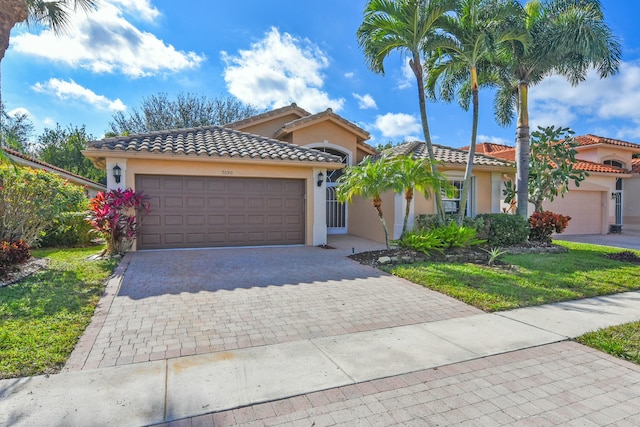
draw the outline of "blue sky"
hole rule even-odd
[[[10,47],[2,63],[2,94],[7,110],[27,112],[36,126],[35,137],[47,126],[86,125],[88,132],[98,138],[102,137],[114,112],[130,110],[139,105],[142,98],[160,91],[172,96],[182,91],[216,97],[231,94],[261,109],[277,108],[294,102],[312,113],[328,108],[371,132],[371,145],[421,137],[416,85],[401,53],[387,58],[384,76],[376,75],[366,68],[355,34],[361,21],[365,0],[308,2],[288,0],[180,1],[170,0],[101,0],[100,9],[88,15],[78,14],[73,17],[73,28],[65,35],[56,38],[50,32],[19,27],[13,29]],[[640,34],[635,21],[640,5],[616,0],[602,0],[607,21],[623,44],[623,61],[620,74],[603,81],[592,75],[575,89],[559,77],[551,77],[531,90],[531,120],[533,125],[557,125],[570,127],[578,134],[591,133],[640,143]],[[471,115],[456,104],[428,103],[428,112],[434,142],[455,147],[469,144]],[[515,125],[505,129],[494,122],[492,109],[493,94],[481,90],[479,140],[514,145]]]

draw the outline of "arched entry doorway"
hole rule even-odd
[[[344,173],[344,169],[327,171],[326,188],[326,221],[328,234],[347,234],[347,221],[348,209],[347,205],[338,201],[336,194],[336,184],[339,177]],[[349,154],[343,152],[337,149],[324,146],[318,147],[311,147],[317,150],[340,157],[344,166],[349,165]]]

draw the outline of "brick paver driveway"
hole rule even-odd
[[[262,345],[454,318],[477,314],[481,311],[438,293],[357,263],[345,257],[344,251],[309,247],[282,247],[278,248],[242,248],[166,251],[143,251],[132,254],[119,291],[114,299],[92,346],[78,346],[67,367],[71,370],[96,368]]]

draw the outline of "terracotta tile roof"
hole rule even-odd
[[[309,116],[312,114],[307,111],[299,107],[295,102],[287,106],[272,110],[244,119],[227,124],[223,126],[233,128],[241,127],[250,123],[262,121],[285,114],[289,113],[293,113],[301,117]]]
[[[627,174],[628,170],[612,166],[594,162],[579,160],[576,166],[576,169],[581,170],[588,172],[595,172],[621,174]]]
[[[12,149],[5,147],[1,149],[17,162],[27,166],[34,167],[41,169],[47,169],[69,177],[69,180],[81,185],[88,185],[92,188],[100,190],[106,190],[106,186],[104,185],[64,169],[45,162]],[[24,161],[20,162],[16,159],[21,159]]]
[[[627,170],[616,167],[594,162],[577,159],[576,169],[588,172],[614,173],[623,174],[628,173]],[[516,149],[510,146],[509,149],[495,152],[486,155],[508,161],[515,162]]]
[[[449,164],[467,164],[468,152],[461,149],[457,149],[436,144],[433,144],[434,153],[436,160]],[[417,158],[424,159],[429,157],[426,143],[418,141],[404,143],[391,148],[387,151],[393,155],[412,155]],[[474,157],[474,165],[481,166],[514,167],[514,163],[477,153]]]
[[[340,158],[326,153],[268,138],[219,126],[210,126],[197,128],[161,131],[138,135],[122,136],[90,142],[87,152],[91,156],[97,151],[113,151],[138,152],[192,156],[203,156],[225,158],[266,159],[282,161],[300,161],[330,163],[341,163]]]
[[[640,152],[640,144],[609,138],[599,136],[590,134],[585,135],[577,136],[574,139],[582,146],[595,145],[600,144],[613,145],[622,147],[635,148]]]
[[[486,142],[476,145],[476,153],[485,154],[490,154],[514,149],[514,147],[505,145]],[[470,146],[467,146],[460,148],[465,151],[468,151],[469,147]]]
[[[632,161],[632,167],[631,172],[634,173],[640,173],[640,158],[633,158]]]
[[[282,135],[290,133],[296,129],[304,127],[312,123],[325,120],[333,120],[341,125],[350,129],[357,134],[364,140],[369,139],[370,135],[367,131],[361,128],[353,123],[334,113],[332,109],[329,108],[324,111],[294,120],[287,123],[274,135],[276,138]]]

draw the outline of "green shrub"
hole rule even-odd
[[[30,252],[29,245],[22,240],[12,241],[4,241],[0,243],[0,277],[5,276],[14,266],[25,263],[31,257]]]
[[[49,230],[56,230],[61,224],[62,219],[68,212],[78,212],[84,210],[87,202],[84,190],[80,187],[72,184],[55,174],[42,170],[21,167],[5,164],[0,166],[0,241],[16,241],[21,239],[30,245],[36,245],[39,239]]]
[[[398,246],[414,250],[428,255],[432,251],[443,252],[444,242],[431,230],[427,231],[415,232],[406,233],[398,242]]]
[[[486,241],[477,238],[477,231],[473,228],[464,226],[460,227],[454,222],[450,222],[447,226],[409,233],[406,234],[403,238],[398,241],[398,246],[411,249],[427,254],[433,251],[441,252],[447,249],[470,246],[484,243]]]
[[[429,230],[441,227],[438,223],[437,215],[433,214],[419,214],[415,218],[414,230],[418,231],[422,231]],[[474,228],[477,228],[478,217],[465,217],[463,221],[463,226]],[[449,214],[445,216],[445,224],[442,225],[448,225],[456,221],[457,215]]]
[[[70,212],[64,213],[54,220],[54,224],[44,232],[38,242],[38,246],[43,247],[70,247],[85,246],[89,245],[96,236],[91,232],[93,228],[86,220],[86,210],[79,212]]]
[[[482,214],[475,217],[478,224],[477,230],[479,238],[486,239],[489,246],[496,247],[511,246],[526,243],[529,236],[529,223],[519,215],[515,215],[504,213],[497,213],[493,214]]]
[[[571,217],[547,211],[542,212],[535,212],[529,219],[530,230],[529,239],[533,241],[541,242],[549,244],[552,242],[551,236],[554,232],[559,234],[563,232],[567,227]]]

